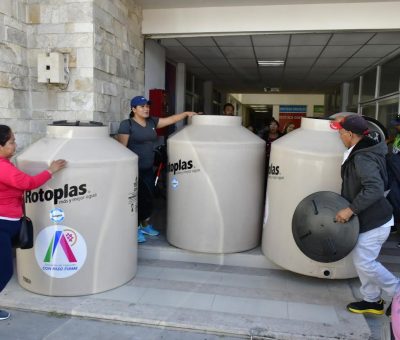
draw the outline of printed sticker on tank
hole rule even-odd
[[[66,226],[58,225],[56,226],[49,226],[40,231],[36,238],[34,248],[36,260],[42,271],[51,277],[58,278],[66,278],[72,276],[80,270],[84,264],[87,256],[87,248],[85,240],[79,232],[72,228]]]
[[[64,220],[65,216],[63,209],[59,208],[55,208],[51,210],[49,216],[50,214],[50,220],[55,223],[57,224],[62,222]]]
[[[179,181],[174,177],[173,179],[172,177],[171,184],[171,185],[173,189],[177,189],[177,188],[179,185]]]

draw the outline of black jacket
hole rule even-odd
[[[392,216],[392,207],[384,196],[385,189],[388,183],[388,179],[385,156],[387,152],[387,147],[385,143],[378,143],[367,137],[365,137],[355,145],[348,158],[343,164],[341,168],[342,186],[342,196],[350,202],[350,207],[354,213],[358,216],[360,224],[360,232],[364,232],[379,227],[389,221]]]

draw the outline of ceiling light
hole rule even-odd
[[[271,93],[271,92],[275,93],[280,92],[280,89],[276,87],[271,88],[269,87],[264,87],[263,89],[265,93]]]
[[[259,66],[264,67],[275,67],[284,65],[285,61],[283,60],[258,60],[257,62]]]

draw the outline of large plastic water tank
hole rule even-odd
[[[167,240],[174,246],[189,250],[210,253],[230,253],[243,251],[256,247],[260,241],[262,221],[265,156],[265,142],[247,129],[241,126],[241,117],[217,116],[193,116],[192,123],[168,139],[168,195],[167,218]]]
[[[120,286],[133,278],[137,268],[137,170],[138,157],[108,135],[108,127],[95,124],[82,124],[78,126],[67,122],[60,125],[48,125],[46,136],[26,149],[17,159],[18,167],[27,173],[35,174],[47,168],[51,160],[64,159],[68,161],[67,167],[54,175],[52,179],[41,187],[26,193],[26,213],[33,220],[35,245],[33,249],[17,251],[18,280],[21,286],[35,293],[54,296],[72,296],[90,294],[104,291]]]
[[[295,241],[293,233],[292,224],[295,211],[302,201],[312,194],[322,191],[326,191],[340,194],[341,188],[340,169],[345,149],[336,131],[332,130],[329,125],[330,121],[324,119],[302,118],[301,127],[274,142],[272,146],[269,168],[262,241],[262,251],[267,257],[280,266],[291,271],[310,276],[325,278],[349,278],[357,276],[349,253],[339,260],[331,262],[323,262],[314,260],[300,250]],[[344,227],[338,223],[337,228]]]

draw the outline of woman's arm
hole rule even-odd
[[[195,112],[186,111],[188,112],[183,112],[179,114],[172,115],[168,117],[163,118],[159,118],[158,124],[157,124],[156,128],[162,128],[176,123],[186,118],[187,117],[193,117],[191,116],[198,114]]]
[[[32,176],[25,173],[17,168],[11,163],[5,164],[1,167],[2,174],[1,178],[1,182],[9,186],[23,190],[30,190],[35,189],[47,182],[51,178],[53,174],[57,172],[66,166],[66,160],[58,160],[52,162],[47,170],[45,170],[36,175]]]
[[[118,134],[116,139],[117,139],[118,143],[119,142],[126,147],[128,144],[129,139],[129,135],[127,134]]]

